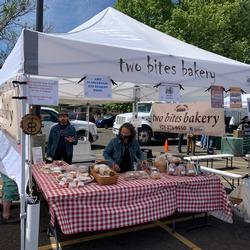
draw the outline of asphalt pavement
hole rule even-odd
[[[178,218],[176,225],[176,233],[172,234],[170,220],[164,221],[160,225],[148,224],[138,227],[119,230],[112,232],[101,232],[105,234],[97,236],[94,234],[83,234],[72,237],[62,237],[62,249],[73,250],[83,249],[94,250],[162,250],[164,249],[177,250],[187,249],[228,250],[245,250],[249,249],[250,241],[250,224],[246,223],[235,215],[233,224],[225,223],[213,217],[208,217],[208,224],[205,220],[204,215],[194,220],[188,215]],[[0,225],[0,249],[14,250],[19,249],[20,243],[20,224]],[[49,214],[48,207],[45,201],[41,199],[39,245],[39,250],[52,249],[56,246],[54,237],[48,237],[47,232],[49,221]],[[101,159],[103,150],[109,140],[115,136],[112,133],[111,129],[98,129],[100,138],[92,145],[92,149],[96,154],[98,159]],[[247,163],[242,157],[235,157],[233,163],[233,168],[228,171],[241,174],[248,174]],[[163,146],[164,142],[152,142],[152,146],[142,147],[151,149],[155,157],[163,151]],[[169,141],[169,153],[178,154],[177,151],[176,141]],[[221,160],[213,162],[216,169],[225,170],[225,161]],[[12,209],[14,218],[19,216],[19,203]],[[206,154],[205,151],[197,147],[196,154],[199,155]],[[226,188],[230,187],[222,180]],[[183,146],[183,153],[187,146]],[[194,225],[199,227],[194,229]],[[184,156],[185,152],[180,155]]]

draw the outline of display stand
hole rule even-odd
[[[222,137],[221,144],[221,153],[224,154],[233,154],[235,156],[239,156],[243,155],[243,138],[229,137]]]

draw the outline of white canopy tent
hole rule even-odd
[[[59,81],[59,96],[63,103],[75,100],[82,101],[82,84],[76,84],[79,79],[90,74],[109,76],[114,82],[123,82],[117,88],[113,87],[114,93],[117,89],[117,101],[132,100],[131,87],[127,82],[149,84],[154,85],[159,83],[182,84],[184,88],[191,86],[187,91],[194,99],[194,87],[202,92],[212,84],[224,85],[224,87],[239,86],[247,92],[250,88],[250,65],[223,57],[188,44],[151,28],[110,7],[109,7],[88,21],[68,33],[62,34],[47,34],[29,30],[23,30],[15,46],[0,71],[0,87],[18,76],[45,77],[57,77]],[[24,222],[24,203],[25,187],[22,185],[21,196],[21,231],[23,234]],[[22,180],[24,180],[24,164],[25,142],[24,135],[22,135]],[[25,114],[25,109],[23,105],[21,114]],[[197,93],[197,97],[202,96]],[[150,97],[152,101],[152,92]],[[25,245],[22,243],[21,248]]]
[[[32,75],[57,77],[64,78],[75,78],[80,79],[84,76],[89,74],[110,76],[114,81],[121,82],[149,83],[153,84],[160,83],[181,83],[184,87],[189,85],[208,87],[212,84],[218,84],[227,87],[238,85],[247,92],[250,85],[250,66],[246,64],[217,55],[186,43],[160,32],[141,23],[114,9],[109,7],[88,21],[68,33],[60,34],[47,34],[29,30],[24,30],[19,38],[15,47],[7,59],[0,72],[0,84],[1,84],[17,75],[18,73]]]

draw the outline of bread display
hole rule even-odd
[[[114,176],[115,174],[115,173],[108,165],[102,164],[95,164],[93,168],[94,172],[100,174],[102,176]]]
[[[91,174],[93,175],[97,183],[101,184],[102,185],[111,185],[116,183],[118,178],[118,177],[117,173],[113,170],[107,165],[103,163],[99,164],[98,163],[91,167],[90,170]]]
[[[167,155],[163,154],[157,157],[156,158],[154,162],[154,166],[159,169],[160,172],[166,172],[167,167],[167,163],[166,156]]]
[[[124,179],[129,181],[130,180],[146,179],[150,177],[149,176],[145,171],[127,171],[124,175]]]
[[[71,188],[82,187],[88,183],[92,182],[94,180],[93,176],[92,176],[87,173],[83,173],[72,171],[71,172],[67,172],[63,174],[58,175],[56,178],[58,182],[59,185],[62,186]]]
[[[180,157],[176,157],[169,155],[168,154],[167,161],[167,172],[169,175],[180,176],[194,176],[198,175],[196,168],[196,166],[194,162],[183,162],[181,158]]]

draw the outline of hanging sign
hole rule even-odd
[[[163,84],[159,86],[159,100],[162,101],[173,103],[176,103],[180,101],[180,87],[177,85]]]
[[[24,87],[24,94],[27,98],[27,103],[33,105],[50,105],[57,106],[59,101],[58,100],[58,81],[55,80],[41,79],[32,78],[31,80],[27,81],[27,83]]]
[[[153,110],[151,119],[152,123],[153,131],[179,133],[188,134],[191,130],[194,135],[203,135],[203,134],[211,136],[222,136],[225,134],[224,113],[224,109],[219,108],[215,109],[211,108],[210,102],[196,102],[198,103],[174,104],[153,104]]]
[[[247,107],[248,117],[250,121],[250,98],[247,98]]]
[[[211,86],[211,107],[214,108],[223,108],[224,106],[224,90],[222,86],[217,86],[213,85],[215,86]]]
[[[23,117],[22,118],[21,123],[21,127],[24,133],[30,135],[35,135],[39,133],[41,129],[41,121],[39,117],[35,115],[31,114],[28,114]]]
[[[241,88],[237,87],[231,87],[230,90],[230,108],[241,108],[242,106],[241,92]]]
[[[84,81],[85,81],[84,88],[84,97],[88,98],[103,99],[111,99],[112,97],[112,89],[111,82],[109,78],[105,76],[89,75],[88,75]]]

